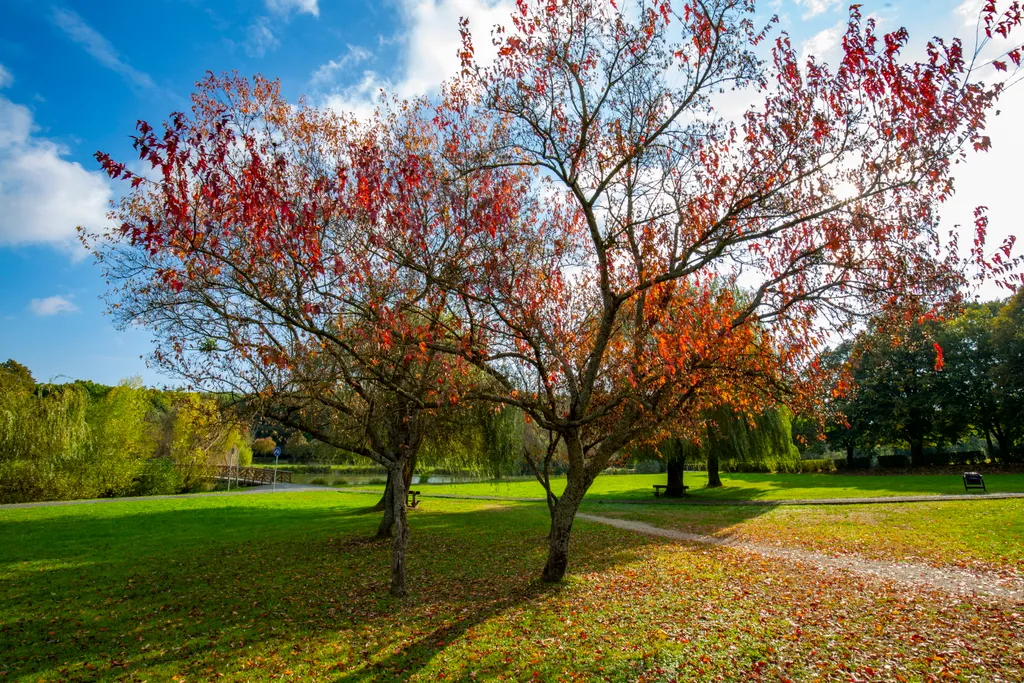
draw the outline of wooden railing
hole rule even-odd
[[[219,466],[215,466],[214,471],[215,479],[235,481],[251,485],[270,484],[274,483],[274,469],[270,468]],[[292,472],[277,470],[276,482],[281,483],[291,483]]]

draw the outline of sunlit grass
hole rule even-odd
[[[0,510],[0,680],[280,681],[603,680],[611,681],[864,679],[884,670],[888,679],[925,680],[953,670],[960,679],[1014,679],[1023,656],[1020,616],[992,606],[853,581],[841,574],[821,573],[723,549],[677,545],[581,520],[575,524],[570,572],[565,583],[551,587],[536,580],[544,559],[548,516],[545,505],[429,499],[411,513],[410,596],[402,601],[387,596],[389,544],[367,541],[379,519],[365,508],[373,496],[332,492],[123,501],[92,505]],[[707,532],[762,515],[767,507],[713,508],[703,523]]]

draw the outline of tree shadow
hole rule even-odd
[[[208,680],[221,674],[249,679],[303,672],[347,681],[365,678],[407,679],[469,630],[503,611],[549,599],[564,588],[541,584],[537,579],[546,551],[547,511],[540,505],[457,502],[422,506],[411,513],[410,597],[400,601],[387,595],[391,543],[371,540],[380,514],[348,505],[243,505],[224,500],[167,511],[154,504],[97,512],[98,506],[31,515],[0,516],[0,537],[17,541],[0,548],[0,678],[101,680],[182,676]],[[659,541],[592,525],[581,525],[574,546],[572,575],[601,571],[635,559],[639,548]]]

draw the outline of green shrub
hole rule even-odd
[[[328,485],[328,481],[325,478],[319,477],[311,480],[309,484],[316,485]]]
[[[800,461],[800,472],[807,473],[835,472],[837,470],[836,461],[829,459],[809,459]]]
[[[663,461],[651,459],[637,462],[635,466],[635,472],[638,474],[656,474],[665,471]]]
[[[882,455],[878,457],[879,467],[895,469],[905,468],[910,464],[909,460],[906,456],[897,454],[898,455]]]
[[[134,495],[167,495],[179,492],[181,485],[181,476],[174,464],[169,458],[153,458],[145,463],[141,476],[136,480],[133,492]]]

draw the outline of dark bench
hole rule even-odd
[[[971,489],[981,489],[987,493],[982,474],[975,472],[965,472],[963,475],[963,480],[965,491],[969,491]]]
[[[653,485],[655,497],[659,497],[662,493],[662,489],[666,489],[669,487],[666,485]],[[685,492],[689,487],[687,486],[682,486],[682,490]]]
[[[420,491],[409,490],[408,495],[408,500],[407,505],[411,508],[416,508],[418,504],[417,498],[420,494]]]

